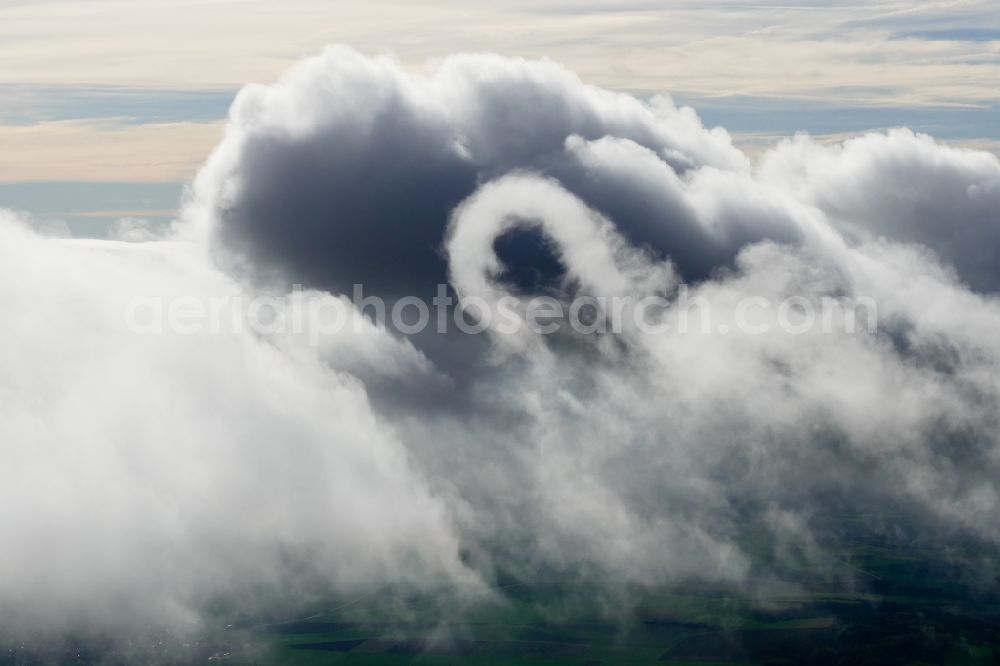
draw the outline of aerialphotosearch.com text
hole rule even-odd
[[[185,335],[253,332],[262,335],[304,335],[311,344],[319,344],[324,338],[348,331],[360,334],[373,326],[409,336],[431,331],[443,334],[456,330],[466,334],[518,335],[528,331],[540,335],[568,333],[579,335],[620,334],[633,330],[645,334],[732,334],[760,335],[777,332],[794,335],[877,333],[877,303],[869,297],[793,296],[774,300],[758,294],[713,301],[681,285],[671,299],[662,295],[631,296],[627,295],[598,296],[586,295],[561,299],[551,296],[457,296],[447,285],[439,284],[433,297],[404,296],[393,300],[365,294],[363,285],[355,284],[350,298],[296,288],[286,295],[248,294],[240,289],[218,296],[137,296],[126,302],[124,314],[127,329],[138,334],[174,333]]]

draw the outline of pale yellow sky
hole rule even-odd
[[[1000,6],[995,0],[837,2],[823,1],[764,3],[747,0],[678,2],[567,0],[492,2],[441,0],[420,3],[373,0],[358,2],[303,0],[0,0],[0,86],[45,87],[116,86],[189,90],[231,90],[248,81],[271,81],[299,58],[337,41],[370,53],[391,52],[412,68],[455,51],[495,51],[505,54],[556,59],[597,85],[640,92],[680,92],[703,97],[742,95],[871,107],[960,107],[990,109],[1000,104]],[[41,118],[0,126],[0,180],[79,179],[142,181],[187,179],[219,137],[219,124],[201,118],[116,125],[113,119]],[[44,93],[58,98],[59,88]]]
[[[62,121],[29,125],[0,126],[0,145],[5,158],[0,160],[0,181],[42,180],[65,181],[89,180],[131,182],[187,181],[221,137],[224,122],[205,123],[121,124],[113,122]]]
[[[434,2],[269,0],[20,0],[0,5],[0,83],[107,84],[193,88],[235,86],[250,81],[271,81],[294,61],[330,43],[345,43],[367,52],[393,52],[411,66],[456,51],[486,51],[559,60],[593,83],[610,87],[649,90],[684,90],[712,94],[760,94],[816,97],[838,87],[847,100],[888,103],[970,103],[996,99],[1000,76],[1000,41],[888,39],[891,35],[940,24],[945,29],[957,19],[934,21],[935,16],[976,18],[976,12],[998,12],[989,1],[828,3],[670,2]]]

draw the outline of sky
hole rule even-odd
[[[6,0],[0,8],[0,204],[51,222],[63,221],[74,235],[104,235],[109,222],[126,215],[164,221],[173,216],[182,190],[219,139],[233,94],[247,82],[272,82],[293,63],[331,43],[343,43],[370,55],[390,53],[410,70],[454,52],[492,52],[512,56],[553,59],[576,72],[589,83],[642,96],[665,93],[696,108],[706,125],[724,125],[750,154],[800,130],[830,141],[863,130],[904,125],[959,145],[997,151],[1000,144],[1000,12],[990,0],[835,2],[761,2],[746,0],[679,2],[549,0],[541,2],[335,2],[296,0],[279,4],[257,0],[159,1],[155,0]]]

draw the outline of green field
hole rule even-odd
[[[189,644],[167,639],[125,650],[112,639],[104,643],[66,641],[44,647],[8,646],[0,655],[0,664],[226,663],[282,666],[332,664],[402,665],[585,664],[784,664],[857,665],[876,664],[1000,664],[1000,571],[989,549],[957,557],[951,545],[903,545],[875,539],[844,544],[827,563],[813,561],[776,573],[777,562],[768,563],[769,576],[744,582],[738,587],[690,581],[655,588],[567,576],[564,580],[509,580],[497,586],[493,600],[470,602],[455,591],[418,595],[390,585],[373,584],[362,594],[305,609],[289,618],[246,618]],[[756,556],[767,561],[767,548],[762,544]]]
[[[769,580],[736,589],[690,582],[653,590],[603,581],[589,585],[532,581],[502,587],[502,602],[467,609],[459,618],[434,600],[402,599],[388,587],[339,608],[303,619],[259,627],[251,633],[268,647],[251,660],[264,664],[678,664],[1000,664],[1000,600],[995,569],[970,572],[967,566],[944,565],[941,553],[869,544],[855,544],[843,569],[854,573],[842,580],[830,580],[830,571],[817,571],[811,584],[809,571],[798,571],[796,585],[778,585]],[[407,608],[407,621],[398,620],[398,608]]]

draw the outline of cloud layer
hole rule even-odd
[[[303,583],[346,592],[390,576],[431,584],[436,577],[463,576],[448,506],[431,495],[395,434],[372,413],[362,385],[316,360],[315,351],[294,340],[263,340],[247,334],[137,335],[122,318],[133,299],[201,298],[226,302],[238,288],[189,244],[66,241],[37,237],[8,215],[2,224],[2,282],[18,287],[4,290],[3,399],[3,498],[0,525],[11,545],[0,557],[0,600],[7,632],[105,631],[198,626],[199,609],[211,603],[261,609],[290,597],[299,603],[317,593]],[[338,346],[357,365],[368,354],[389,368],[395,358],[404,369],[413,353],[403,342],[359,338]]]
[[[10,323],[0,331],[3,475],[0,527],[11,545],[0,557],[0,604],[25,627],[41,616],[58,627],[198,624],[217,600],[296,599],[306,589],[348,590],[370,582],[447,583],[483,593],[500,576],[619,580],[652,585],[692,577],[742,584],[782,578],[804,561],[838,574],[836,515],[870,516],[858,529],[997,545],[1000,388],[1000,273],[991,258],[1000,250],[1000,162],[990,154],[953,149],[902,129],[823,147],[802,136],[782,142],[753,165],[720,129],[704,129],[693,110],[590,87],[554,63],[466,55],[449,58],[420,74],[340,47],[304,61],[273,86],[247,86],[236,99],[225,137],[199,174],[175,238],[141,243],[72,241],[38,237],[9,216],[1,222],[0,301]],[[576,296],[677,297],[680,281],[713,318],[710,330],[681,332],[677,305],[657,314],[671,328],[654,334],[634,327],[603,335],[398,336],[361,321],[356,331],[324,335],[316,346],[292,333],[136,334],[122,315],[131,299],[283,294],[292,283],[304,284],[309,303],[338,303],[359,319],[345,297],[354,282],[387,297],[428,296],[445,280],[455,293],[488,301],[534,289],[564,301]],[[764,334],[722,328],[751,297],[775,303],[793,297],[814,304],[825,298],[867,298],[877,306],[879,331],[772,327]],[[758,307],[757,324],[776,323],[776,308]]]

